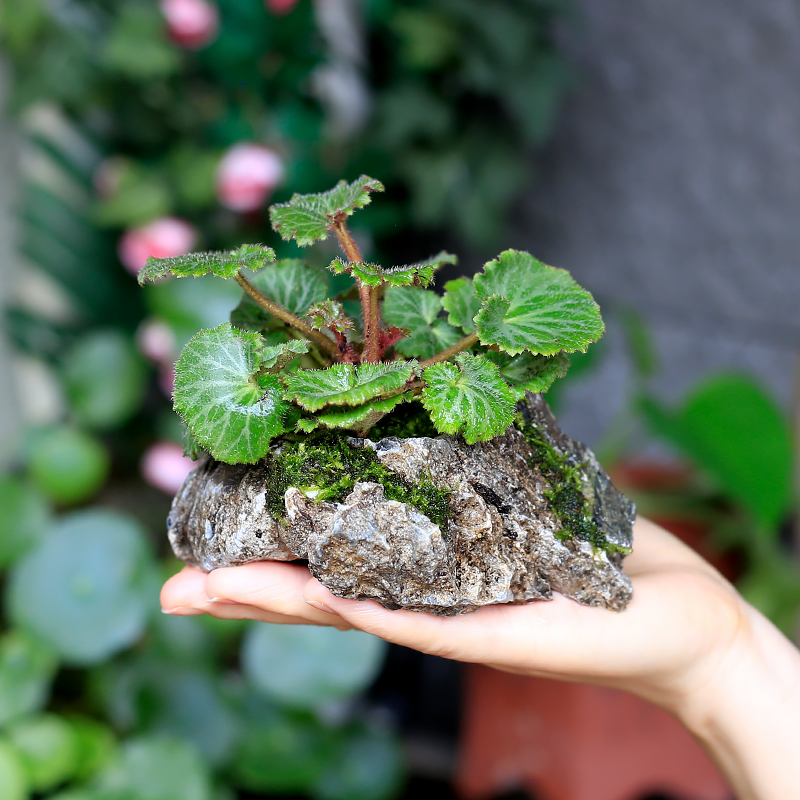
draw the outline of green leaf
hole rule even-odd
[[[117,426],[132,416],[139,407],[146,387],[147,371],[130,338],[118,330],[92,331],[80,339],[67,355],[63,367],[64,382],[71,408],[79,422],[89,427],[104,430]]]
[[[352,364],[341,363],[324,370],[301,370],[284,378],[286,389],[286,398],[296,402],[305,409],[313,412],[329,405],[345,405],[358,406],[372,399],[400,389],[411,379],[417,362],[390,362],[375,364],[364,363],[355,368]]]
[[[309,351],[309,346],[307,342],[302,340],[292,340],[272,346],[266,345],[261,352],[262,368],[266,371],[272,373],[276,373],[282,370],[295,359]]]
[[[47,703],[51,684],[57,668],[57,663],[52,651],[35,638],[23,631],[12,631],[4,635],[0,641],[0,725],[4,725],[10,720],[41,709]]]
[[[498,367],[481,356],[468,353],[461,353],[454,358],[456,363],[442,362],[427,367],[424,371],[424,378],[427,384],[422,393],[422,404],[429,412],[435,428],[442,433],[454,434],[463,431],[466,442],[471,445],[477,441],[485,441],[503,433],[513,421],[515,405],[513,394],[500,375]]]
[[[267,263],[275,261],[275,251],[267,246],[246,244],[230,252],[203,252],[168,258],[149,258],[146,265],[139,272],[138,281],[141,286],[148,281],[155,281],[170,274],[176,277],[198,277],[209,273],[225,279],[234,278],[244,267],[254,271],[262,269]]]
[[[30,788],[22,757],[15,747],[5,740],[0,740],[0,796],[5,800],[30,800]]]
[[[706,470],[732,499],[748,509],[765,535],[775,536],[789,509],[792,493],[793,454],[791,429],[784,415],[758,382],[745,375],[716,375],[704,381],[693,390],[680,411],[676,414],[665,411],[650,400],[645,407],[650,423],[658,432],[671,440],[698,465]]]
[[[254,286],[271,300],[292,313],[301,316],[314,304],[326,299],[328,295],[329,277],[324,270],[311,266],[301,259],[284,259],[248,279]]]
[[[158,736],[149,736],[128,742],[124,745],[120,761],[101,776],[98,786],[102,797],[138,800],[211,800],[211,782],[208,768],[199,754],[190,744],[177,739]]]
[[[64,426],[38,431],[34,437],[28,459],[29,476],[33,484],[53,501],[64,504],[75,504],[87,499],[99,489],[105,480],[109,469],[109,456],[101,443],[91,435],[77,428]]]
[[[369,204],[371,192],[385,190],[382,183],[363,174],[359,179],[349,184],[342,180],[332,189],[322,193],[305,195],[295,194],[288,203],[272,205],[269,210],[272,227],[287,241],[294,238],[298,245],[305,246],[326,238],[329,230],[335,223],[337,217],[344,217],[352,215],[356,209]]]
[[[346,315],[345,310],[341,302],[334,300],[324,300],[310,306],[306,312],[306,316],[310,318],[313,327],[319,329],[326,327],[334,331],[341,332],[354,328],[354,323],[352,319]]]
[[[357,631],[342,632],[334,629],[303,626],[252,624],[244,637],[241,655],[243,670],[249,681],[270,698],[280,703],[295,707],[314,709],[329,703],[353,697],[370,685],[378,673],[386,653],[386,643],[376,637]]]
[[[363,284],[371,286],[378,286],[385,283],[391,286],[408,286],[416,284],[425,287],[432,283],[435,270],[446,264],[457,264],[457,257],[443,251],[436,255],[411,265],[397,266],[386,269],[377,264],[367,263],[346,262],[340,258],[335,259],[328,267],[334,274],[346,273],[351,275]]]
[[[154,588],[153,562],[144,533],[135,521],[117,512],[94,509],[75,513],[61,519],[34,550],[16,564],[10,575],[7,597],[9,614],[13,624],[31,632],[53,649],[60,658],[72,664],[82,665],[100,662],[137,640],[143,631]]]
[[[363,434],[383,417],[404,401],[405,395],[400,394],[387,398],[371,401],[355,408],[346,408],[327,411],[316,415],[315,422],[329,429],[351,429]]]
[[[449,312],[448,319],[450,324],[461,329],[466,333],[470,333],[475,330],[474,318],[481,307],[481,301],[476,295],[472,279],[462,277],[445,283],[444,287],[445,293],[442,299],[442,304],[445,310]]]
[[[591,295],[574,281],[567,271],[547,266],[523,251],[507,250],[496,260],[485,264],[485,274],[476,275],[474,281],[476,293],[483,303],[475,319],[480,341],[485,345],[495,344],[513,356],[525,350],[544,355],[554,355],[559,352],[585,351],[589,344],[602,336],[604,327],[598,308]]]
[[[318,800],[390,800],[397,797],[404,773],[403,751],[397,736],[385,727],[372,724],[356,723],[341,731],[337,737],[337,747],[326,769],[315,784],[312,796]]]
[[[500,374],[509,386],[516,400],[524,399],[526,390],[536,393],[546,392],[555,380],[566,375],[570,365],[569,357],[562,352],[552,356],[535,355],[530,353],[523,353],[516,356],[511,356],[506,353],[489,351],[484,354],[486,358],[496,364],[500,370]]]
[[[69,723],[61,717],[49,713],[24,718],[13,723],[8,730],[8,736],[20,754],[32,788],[40,792],[51,789],[71,777],[78,767],[78,747],[76,737]]]
[[[426,287],[433,281],[434,272],[446,264],[454,265],[458,261],[457,256],[441,251],[436,255],[416,263],[408,265],[392,267],[386,270],[386,279],[390,286],[406,286],[414,284]]]
[[[442,300],[435,292],[412,286],[386,289],[383,307],[383,319],[390,325],[409,330],[409,337],[401,340],[395,344],[395,349],[409,357],[429,358],[458,341],[461,337],[458,331],[438,316],[442,308]]]
[[[239,331],[225,323],[214,329],[199,331],[185,347],[176,365],[174,407],[189,427],[197,441],[217,459],[229,463],[255,463],[268,452],[270,440],[284,431],[283,422],[289,407],[281,400],[282,388],[275,376],[263,374],[265,340],[257,333]]]
[[[6,568],[20,557],[31,550],[41,538],[50,519],[50,511],[44,497],[29,484],[10,476],[0,477],[0,538],[0,569]]]

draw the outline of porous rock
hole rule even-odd
[[[175,499],[168,522],[170,540],[178,557],[205,570],[257,560],[306,559],[311,572],[337,596],[376,600],[388,608],[404,608],[449,616],[494,603],[519,603],[551,598],[554,590],[587,605],[623,610],[632,595],[631,582],[622,570],[623,553],[631,549],[634,505],[616,490],[590,450],[564,435],[541,396],[529,394],[518,410],[552,449],[578,471],[582,493],[589,499],[593,520],[611,546],[602,548],[565,532],[548,496],[549,486],[522,432],[512,425],[503,436],[469,446],[453,436],[349,440],[352,447],[371,447],[382,464],[412,485],[424,479],[449,490],[450,515],[443,529],[410,505],[386,498],[383,485],[359,481],[341,503],[316,502],[293,486],[285,492],[285,519],[274,519],[266,508],[265,491],[272,455],[255,465],[226,465],[207,458],[192,472]]]

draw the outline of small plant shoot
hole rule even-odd
[[[462,435],[469,445],[501,435],[514,420],[516,403],[526,391],[543,392],[568,370],[568,353],[585,350],[605,332],[597,303],[566,271],[545,265],[526,252],[508,250],[486,264],[482,274],[445,282],[442,296],[431,288],[436,270],[457,260],[445,251],[417,264],[384,266],[364,261],[347,225],[348,218],[384,188],[379,181],[363,176],[318,195],[294,195],[289,202],[270,207],[271,224],[281,237],[305,247],[334,234],[344,253],[327,267],[332,274],[351,276],[355,288],[332,297],[328,272],[298,259],[277,260],[272,248],[248,244],[228,253],[198,253],[170,259],[150,259],[139,275],[140,283],[171,275],[179,278],[208,274],[237,281],[245,292],[229,323],[197,333],[186,345],[176,365],[174,405],[197,444],[218,460],[230,463],[254,463],[266,455],[273,439],[284,436],[298,437],[316,430],[342,430],[362,437],[401,404],[419,403],[437,432]],[[356,308],[346,300],[357,297]]]

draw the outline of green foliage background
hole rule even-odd
[[[214,42],[195,52],[171,43],[156,0],[30,0],[0,3],[1,48],[12,68],[9,105],[24,133],[19,247],[28,261],[54,281],[68,301],[69,313],[53,316],[34,300],[5,310],[15,347],[44,363],[59,383],[65,406],[59,418],[23,433],[8,472],[0,478],[0,563],[5,601],[0,639],[0,796],[7,800],[37,796],[74,800],[225,800],[241,789],[265,795],[297,793],[325,800],[378,800],[398,794],[403,772],[396,735],[357,699],[381,666],[382,643],[354,634],[165,617],[157,609],[158,584],[179,566],[166,551],[163,522],[170,498],[144,484],[138,474],[141,456],[155,440],[180,441],[180,430],[152,365],[135,345],[143,320],[167,324],[179,347],[197,330],[225,322],[241,292],[209,277],[140,289],[119,263],[115,247],[122,232],[170,214],[188,221],[199,230],[198,249],[229,249],[245,241],[265,241],[285,257],[297,253],[271,233],[264,212],[238,214],[219,206],[214,175],[225,149],[238,142],[259,142],[279,154],[287,174],[270,201],[328,188],[340,177],[372,172],[387,185],[386,200],[365,214],[355,231],[373,258],[390,251],[392,263],[418,260],[449,241],[493,253],[515,195],[526,181],[527,154],[546,140],[569,73],[551,42],[551,27],[561,8],[554,0],[501,0],[488,7],[478,0],[371,0],[355,5],[362,47],[355,56],[321,24],[310,0],[279,16],[258,0],[217,0],[221,25]],[[372,109],[366,117],[344,114],[312,88],[321,67],[345,63],[358,75]],[[115,177],[112,188],[98,193],[98,175],[110,168]]]

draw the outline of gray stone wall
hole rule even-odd
[[[686,0],[575,0],[583,20],[564,31],[564,41],[576,63],[578,82],[563,115],[537,187],[528,200],[514,240],[550,263],[567,268],[610,308],[619,303],[635,306],[650,323],[662,356],[662,369],[656,385],[666,400],[677,400],[698,377],[718,368],[741,369],[763,377],[783,404],[790,404],[800,341],[800,6],[793,0],[707,0],[701,4]],[[623,404],[628,372],[619,332],[611,327],[611,354],[595,377],[573,387],[563,423],[569,434],[594,442]]]

